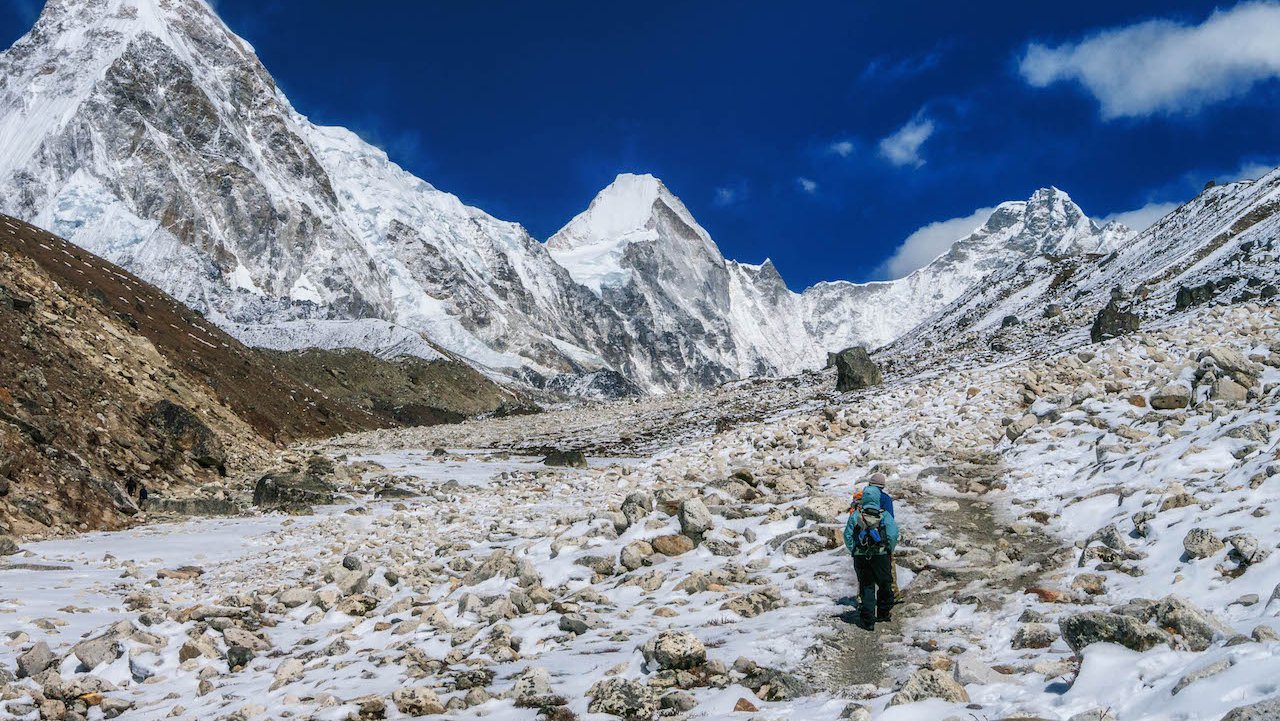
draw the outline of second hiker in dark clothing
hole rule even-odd
[[[869,628],[877,621],[886,622],[891,620],[891,611],[894,604],[893,575],[891,555],[898,542],[899,530],[893,517],[882,510],[879,492],[864,492],[861,506],[851,512],[844,531],[845,545],[853,557],[859,586],[859,608],[862,625]]]

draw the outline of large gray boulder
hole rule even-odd
[[[646,642],[641,649],[647,665],[656,665],[659,670],[686,670],[696,668],[706,663],[706,652],[704,644],[691,633],[679,631],[667,631],[660,634]]]
[[[691,498],[683,501],[680,506],[678,514],[682,534],[696,541],[700,541],[703,535],[714,527],[714,522],[711,513],[703,501],[699,498]]]
[[[34,677],[51,667],[57,664],[58,660],[46,642],[42,641],[37,643],[17,658],[17,674],[18,678]]]
[[[597,683],[587,692],[591,700],[587,710],[591,713],[601,713],[620,717],[629,721],[651,721],[657,710],[652,692],[648,685],[640,681],[614,677],[609,677]]]
[[[1211,614],[1177,595],[1169,595],[1159,601],[1154,609],[1155,620],[1160,627],[1170,629],[1182,637],[1187,647],[1194,651],[1204,651],[1218,638],[1225,638],[1233,635],[1233,631]]]
[[[837,391],[842,392],[847,392],[875,386],[882,383],[882,374],[878,366],[872,361],[868,352],[864,347],[859,346],[844,350],[835,355],[834,362],[837,372]]]
[[[1165,632],[1155,627],[1149,626],[1130,616],[1113,613],[1096,611],[1079,614],[1063,618],[1059,624],[1062,637],[1076,654],[1093,643],[1114,643],[1139,652],[1145,652],[1161,644],[1168,643],[1170,638]]]

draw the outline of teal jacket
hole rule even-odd
[[[847,549],[855,556],[873,555],[873,550],[858,546],[857,537],[861,515],[861,509],[851,512],[844,531],[844,540]],[[899,529],[893,516],[887,513],[881,513],[881,527],[887,537],[887,552],[892,553],[896,548],[899,538]],[[873,487],[865,490],[862,499],[862,507],[881,509],[881,503],[879,491]]]

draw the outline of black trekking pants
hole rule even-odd
[[[866,556],[854,556],[855,569],[860,589],[860,614],[863,621],[870,622],[876,617],[886,618],[890,615],[894,602],[892,562],[889,553]]]

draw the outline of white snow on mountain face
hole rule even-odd
[[[1104,253],[1125,239],[1123,228],[1099,228],[1061,191],[1041,190],[1029,202],[1002,204],[988,223],[917,274],[893,283],[826,283],[799,294],[790,291],[771,263],[754,266],[729,261],[677,197],[652,176],[622,175],[544,246],[515,224],[501,221],[414,177],[348,130],[315,126],[293,108],[247,44],[224,26],[204,0],[50,0],[34,29],[0,57],[0,210],[44,226],[140,275],[234,332],[266,347],[290,348],[310,342],[304,329],[316,329],[315,343],[430,355],[439,349],[535,385],[579,386],[571,379],[615,372],[649,393],[698,388],[753,375],[784,375],[822,365],[828,352],[856,344],[877,346],[891,341],[953,300],[986,275],[1040,254]]]

